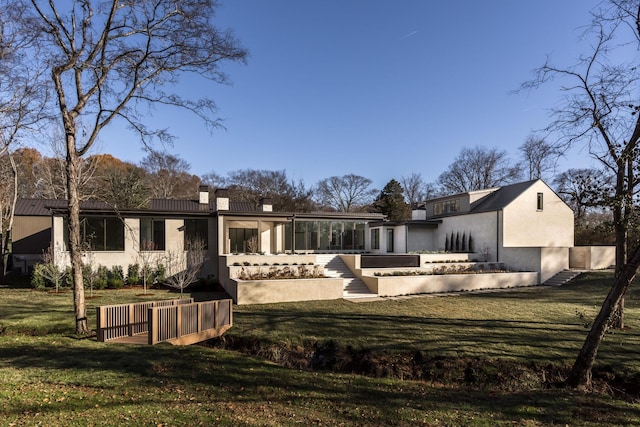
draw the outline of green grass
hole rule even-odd
[[[94,425],[220,425],[224,426],[343,425],[377,426],[452,425],[486,426],[503,425],[640,425],[640,405],[616,399],[604,393],[581,394],[565,389],[526,389],[508,392],[451,385],[287,369],[259,359],[224,350],[215,350],[202,346],[174,347],[164,344],[151,347],[102,343],[73,336],[72,293],[54,294],[22,289],[4,288],[0,290],[0,329],[6,328],[0,339],[0,426],[19,425],[77,426]],[[357,304],[340,301],[234,307],[234,326],[227,334],[289,344],[332,340],[343,344],[390,351],[420,350],[431,355],[494,357],[518,361],[535,359],[541,363],[570,363],[587,331],[582,324],[596,313],[610,276],[596,274],[559,289],[464,295],[458,297],[406,299]],[[634,289],[627,299],[627,329],[607,336],[599,359],[617,372],[638,372],[640,349],[638,291]],[[173,293],[153,290],[153,296],[139,296],[140,290],[99,291],[96,298],[88,300],[91,327],[95,326],[95,306],[146,299],[173,298]]]

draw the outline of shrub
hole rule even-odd
[[[156,268],[154,272],[154,282],[157,283],[164,283],[166,279],[166,268],[163,263],[159,263]]]
[[[139,264],[135,263],[136,264],[130,264],[127,269],[127,283],[130,285],[136,285],[140,283],[140,268]]]
[[[50,282],[44,277],[44,268],[46,268],[44,264],[39,263],[34,266],[31,278],[31,286],[39,290],[44,290]]]
[[[120,266],[113,266],[108,273],[108,287],[115,289],[121,289],[124,285],[124,281],[123,268]]]
[[[107,287],[108,281],[108,268],[102,265],[99,265],[96,271],[96,276],[94,284],[96,289],[104,289]]]

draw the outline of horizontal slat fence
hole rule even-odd
[[[175,344],[188,344],[201,341],[218,336],[232,326],[232,300],[228,299],[163,307],[153,307],[148,309],[149,329],[149,344],[155,344],[162,341],[169,341]]]
[[[103,342],[120,338],[148,333],[148,318],[149,309],[153,307],[178,306],[184,304],[193,304],[193,298],[181,299],[154,301],[115,305],[97,307],[97,340]]]

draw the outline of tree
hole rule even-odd
[[[373,204],[375,211],[386,215],[390,221],[400,221],[408,219],[411,217],[411,210],[409,206],[404,200],[403,189],[399,182],[392,178],[385,186]]]
[[[520,168],[509,161],[506,151],[495,148],[488,148],[477,146],[472,148],[463,148],[461,152],[449,166],[447,170],[439,176],[438,183],[444,193],[452,194],[497,187],[511,183],[520,177]]]
[[[127,209],[138,209],[146,205],[151,196],[148,184],[149,180],[145,171],[141,168],[131,163],[122,161],[108,154],[92,155],[87,159],[95,165],[94,177],[89,184],[91,188],[90,193],[94,197],[105,202],[116,209],[120,210]]]
[[[319,181],[316,185],[315,194],[320,204],[340,212],[352,212],[361,210],[366,206],[370,204],[377,191],[370,188],[373,180],[353,174],[348,174],[343,176],[333,176]]]
[[[591,372],[600,345],[609,327],[621,324],[624,297],[640,265],[640,246],[636,247],[628,257],[627,239],[634,215],[634,200],[637,194],[640,133],[640,102],[637,95],[640,88],[640,70],[636,53],[640,45],[640,27],[637,20],[640,15],[640,2],[636,0],[608,0],[592,11],[592,23],[585,36],[592,40],[590,53],[581,56],[575,65],[567,67],[557,67],[548,60],[537,72],[536,77],[523,85],[523,89],[535,88],[557,78],[564,82],[562,88],[565,93],[562,103],[552,112],[554,119],[547,130],[558,135],[566,145],[584,144],[612,178],[612,185],[601,188],[601,197],[611,209],[616,243],[616,276],[611,288],[580,350],[567,382],[574,387],[585,387],[591,384]]]
[[[542,179],[546,173],[553,172],[558,158],[562,151],[557,147],[542,139],[531,134],[519,148],[524,164],[528,167],[528,180]]]
[[[182,76],[195,75],[221,84],[227,81],[219,66],[223,60],[244,61],[246,53],[229,32],[221,32],[211,23],[217,4],[212,0],[143,0],[127,2],[119,0],[76,0],[63,2],[30,0],[37,23],[20,29],[30,34],[36,31],[42,52],[37,59],[51,79],[55,96],[57,115],[64,131],[69,224],[69,246],[74,288],[74,308],[77,334],[88,334],[81,259],[79,169],[82,159],[93,145],[104,128],[117,118],[125,120],[139,135],[146,145],[156,138],[166,139],[167,131],[147,129],[142,122],[144,118],[139,109],[146,105],[163,105],[184,108],[196,114],[213,127],[219,124],[211,117],[216,107],[211,99],[189,100],[172,91]],[[4,0],[6,8],[22,2]]]
[[[4,186],[3,195],[0,201],[0,259],[3,274],[6,272],[9,254],[12,250],[12,229],[15,206],[18,196],[18,172],[12,151],[20,139],[37,131],[37,127],[44,117],[44,108],[48,95],[47,87],[40,82],[44,71],[37,67],[32,67],[27,56],[27,50],[37,55],[39,46],[33,31],[25,31],[21,25],[32,26],[27,5],[19,2],[3,2],[0,14],[0,157],[7,157],[10,167],[2,177]]]
[[[195,238],[186,240],[184,249],[170,250],[166,257],[166,264],[168,272],[166,283],[170,286],[180,290],[180,299],[183,295],[183,290],[198,279],[202,267],[207,259],[207,254],[205,242],[202,239]]]
[[[574,217],[577,225],[581,224],[589,208],[596,206],[601,206],[605,203],[600,198],[600,191],[603,186],[609,187],[611,183],[603,173],[595,169],[581,168],[583,169],[569,169],[556,176],[554,180],[554,186],[558,195],[574,210]]]
[[[140,162],[140,166],[148,173],[150,194],[152,198],[170,199],[189,198],[193,198],[196,196],[198,187],[200,183],[200,179],[196,176],[189,174],[191,167],[187,161],[177,156],[166,152],[162,152],[151,150],[147,156]]]
[[[436,190],[433,184],[425,182],[419,173],[413,173],[410,175],[401,177],[400,181],[404,190],[404,195],[408,204],[412,207],[419,203],[434,197],[436,196]]]

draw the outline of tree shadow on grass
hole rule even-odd
[[[544,390],[510,393],[504,393],[453,387],[436,387],[420,382],[371,379],[350,375],[319,374],[282,368],[256,359],[224,351],[215,351],[202,347],[107,345],[89,342],[47,341],[35,339],[0,347],[0,363],[45,376],[34,381],[43,380],[49,383],[101,389],[106,394],[123,392],[128,386],[149,390],[142,399],[152,402],[162,402],[178,388],[190,394],[206,389],[206,396],[199,396],[209,405],[219,406],[233,401],[238,409],[266,403],[287,408],[303,420],[308,407],[324,407],[324,413],[332,418],[326,422],[365,425],[412,425],[411,419],[427,418],[433,412],[448,414],[450,424],[473,425],[473,413],[493,413],[496,421],[529,420],[538,423],[556,423],[571,424],[581,419],[592,419],[607,416],[609,421],[622,424],[626,420],[640,418],[640,408],[632,408],[622,416],[619,407],[600,398],[577,395],[561,390]],[[51,411],[67,408],[84,409],[75,401],[49,407]],[[35,402],[31,408],[18,408],[23,412],[48,410]],[[589,411],[576,414],[576,408],[588,407]],[[123,401],[115,400],[110,405],[123,405]],[[87,400],[85,410],[93,403]]]

